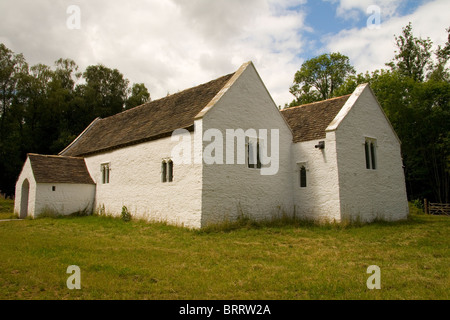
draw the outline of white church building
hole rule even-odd
[[[353,94],[279,111],[251,61],[244,64],[235,72],[212,81],[145,104],[104,119],[97,118],[68,146],[57,156],[29,154],[16,184],[15,211],[21,217],[35,217],[48,210],[66,215],[80,211],[108,213],[119,216],[124,205],[134,217],[192,228],[198,228],[243,216],[258,220],[288,215],[315,220],[339,221],[357,219],[370,222],[377,218],[391,221],[405,219],[408,213],[408,207],[401,153],[401,143],[369,86],[360,84]]]

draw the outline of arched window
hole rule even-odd
[[[302,188],[306,188],[307,186],[307,171],[304,165],[300,169],[300,187]]]

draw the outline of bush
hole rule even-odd
[[[412,205],[413,205],[417,208],[422,210],[424,209],[424,205],[422,201],[420,199],[416,199],[412,201]]]
[[[129,211],[126,206],[123,206],[122,208],[121,217],[123,221],[127,222],[131,221],[132,217],[130,212]]]

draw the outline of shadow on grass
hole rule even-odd
[[[389,228],[403,226],[410,226],[427,225],[435,223],[439,223],[440,219],[448,219],[448,217],[440,218],[433,216],[426,215],[415,207],[411,209],[407,219],[399,221],[388,221],[381,219],[376,219],[371,222],[364,222],[359,219],[351,220],[347,220],[339,222],[335,221],[318,221],[310,220],[284,215],[268,220],[255,220],[243,215],[232,221],[230,220],[219,223],[206,226],[201,229],[191,229],[180,226],[173,226],[166,222],[149,221],[141,219],[131,219],[135,222],[141,222],[150,226],[173,229],[187,230],[192,231],[198,234],[225,233],[242,230],[274,229],[281,230],[296,229],[300,228],[314,230],[314,229],[327,230],[345,230],[363,228],[367,227],[374,228],[380,227],[385,228]],[[47,218],[56,219],[75,219],[79,218],[92,217],[104,220],[113,220],[118,222],[124,220],[119,216],[115,216],[108,214],[100,214],[89,212],[86,210],[82,210],[69,215],[62,215],[50,210],[45,210],[37,219],[43,219]]]
[[[414,226],[434,223],[438,222],[423,214],[410,214],[407,219],[398,221],[388,221],[380,219],[376,219],[371,222],[363,222],[359,220],[338,222],[334,221],[316,221],[286,216],[281,217],[268,220],[257,221],[247,217],[243,216],[234,221],[227,221],[220,223],[209,225],[196,231],[201,234],[216,233],[227,233],[240,230],[261,229],[294,229],[299,228],[329,230],[344,230],[368,227],[381,227],[385,228],[389,227],[408,226]]]

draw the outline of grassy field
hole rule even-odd
[[[0,223],[0,299],[236,299],[450,299],[449,255],[450,241],[450,218],[412,214],[408,221],[393,223],[378,223],[362,226],[315,225],[303,222],[261,224],[243,223],[206,231],[192,231],[160,224],[151,224],[140,221],[125,222],[119,219],[92,216],[75,218],[47,218]],[[69,276],[66,272],[69,265],[78,265],[81,271],[81,290],[69,290],[65,284]],[[369,290],[365,284],[369,276],[366,272],[371,264],[381,268],[381,290]]]
[[[0,199],[0,219],[10,219],[15,218],[14,213],[13,215],[14,209],[14,202],[11,200],[5,200],[1,198]]]

